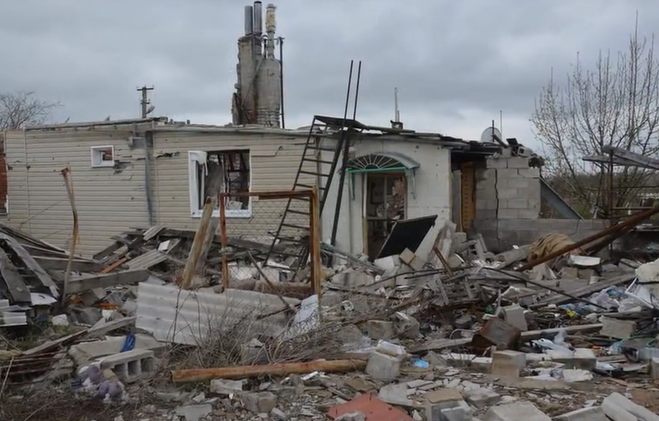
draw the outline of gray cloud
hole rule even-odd
[[[420,0],[404,4],[390,0],[350,2],[346,0],[321,1],[281,0],[277,4],[278,34],[284,37],[287,124],[291,126],[308,125],[313,114],[342,115],[349,59],[364,61],[357,118],[371,124],[386,125],[393,114],[393,87],[399,87],[403,119],[408,127],[473,138],[504,110],[504,134],[527,140],[531,135],[528,121],[536,95],[548,79],[552,67],[557,75],[568,73],[578,51],[586,62],[592,62],[600,49],[616,51],[624,49],[638,9],[641,30],[651,31],[659,15],[659,3],[636,0],[537,1],[533,2],[472,0],[465,2]],[[79,121],[138,116],[138,85],[156,85],[151,98],[159,115],[190,119],[194,122],[223,124],[229,121],[230,97],[235,79],[237,39],[243,31],[242,8],[249,2],[198,0],[193,2],[159,1],[97,0],[93,2],[26,0],[4,4],[0,16],[0,34],[4,42],[0,91],[33,90],[43,99],[63,102],[55,118]]]

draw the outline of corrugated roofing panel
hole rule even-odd
[[[248,336],[255,337],[262,334],[276,334],[286,327],[289,319],[283,312],[256,321],[256,315],[273,313],[284,308],[283,304],[276,295],[240,290],[229,290],[219,294],[211,290],[187,291],[172,285],[157,285],[145,282],[138,285],[137,316],[136,326],[152,334],[157,340],[190,345],[200,345],[210,329],[221,332],[221,325],[234,328],[243,323],[240,328],[250,332]],[[290,305],[299,305],[299,300],[285,298]]]

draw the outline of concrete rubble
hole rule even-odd
[[[157,227],[135,230],[113,239],[115,243],[91,259],[69,259],[67,252],[0,224],[0,375],[0,419],[11,419],[7,409],[36,390],[84,403],[96,400],[122,419],[161,420],[318,420],[474,420],[659,421],[659,328],[657,324],[659,263],[597,257],[565,235],[550,235],[500,254],[489,252],[480,236],[457,232],[449,222],[438,233],[431,253],[423,257],[406,245],[401,254],[369,261],[322,243],[325,257],[334,260],[322,268],[322,291],[313,291],[308,268],[294,263],[279,250],[268,264],[262,260],[264,246],[245,240],[230,240],[228,249],[211,237],[201,268],[188,286],[181,279],[196,233]],[[228,254],[233,265],[254,269],[251,279],[240,279],[227,290],[222,281],[222,261]],[[24,344],[35,328],[41,329],[36,343]]]

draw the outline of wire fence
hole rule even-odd
[[[270,290],[285,283],[309,282],[314,292],[320,292],[320,251],[318,205],[318,196],[315,189],[314,190],[284,191],[250,192],[225,194],[220,195],[220,226],[223,244],[222,275],[224,288],[258,288],[262,290]]]

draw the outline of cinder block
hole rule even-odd
[[[491,169],[491,168],[496,169],[503,169],[507,168],[507,159],[503,159],[491,157],[487,159],[486,160],[486,168]]]
[[[566,369],[579,369],[591,371],[594,370],[597,362],[597,357],[591,349],[585,348],[578,348],[573,352],[569,352],[552,350],[548,351],[548,354],[553,361],[564,364]]]
[[[583,408],[560,415],[554,418],[555,421],[608,421],[608,419],[602,408],[598,406],[591,406],[593,407]]]
[[[529,168],[529,158],[513,157],[507,159],[507,168],[518,169],[525,169]]]
[[[498,169],[497,172],[497,180],[502,181],[500,180],[507,179],[512,179],[519,178],[518,170],[516,169],[504,168],[506,169]]]
[[[514,190],[515,193],[512,198],[508,198],[500,201],[500,208],[511,209],[516,209],[523,210],[528,209],[528,202],[526,198],[520,198],[516,190]]]
[[[477,181],[491,180],[494,181],[496,180],[496,169],[492,169],[478,168],[476,171],[476,177]]]
[[[505,202],[509,200],[514,200],[512,199],[518,200],[518,190],[514,188],[497,188],[498,198],[500,200],[500,207],[510,207],[506,204],[501,202]]]
[[[522,420],[529,421],[551,421],[550,417],[541,411],[534,405],[530,402],[525,401],[521,402],[516,402],[492,407],[484,416],[481,420],[486,421],[518,421]]]
[[[513,178],[505,178],[500,181],[500,184],[504,187],[508,188],[521,189],[525,189],[529,188],[529,185],[534,181],[531,179],[520,177],[515,177]]]
[[[631,320],[621,320],[603,316],[599,319],[603,325],[599,335],[620,339],[627,339],[633,335],[636,332],[637,326],[636,322]]]
[[[477,198],[476,201],[476,207],[477,211],[480,210],[496,210],[498,207],[498,201],[495,199],[485,199]]]
[[[509,350],[504,351],[497,351],[493,353],[492,360],[491,373],[495,375],[510,377],[518,377],[523,369],[526,367],[526,353]]]
[[[540,173],[538,168],[528,168],[526,169],[519,169],[517,170],[519,175],[526,178],[539,178],[540,174]]]
[[[147,377],[155,373],[156,367],[154,352],[149,350],[139,349],[112,355],[103,359],[101,363],[101,369],[111,369],[119,379],[124,382],[129,383],[137,381],[144,377]]]
[[[371,353],[365,371],[369,375],[375,380],[390,381],[396,379],[399,373],[401,362],[399,358],[381,353],[376,351],[376,352]]]
[[[539,209],[517,209],[517,215],[518,219],[535,220],[537,220],[539,216]],[[531,241],[531,242],[541,236],[537,235],[534,240]]]
[[[498,219],[519,219],[519,213],[517,209],[513,209],[499,208],[497,215],[498,215]]]

